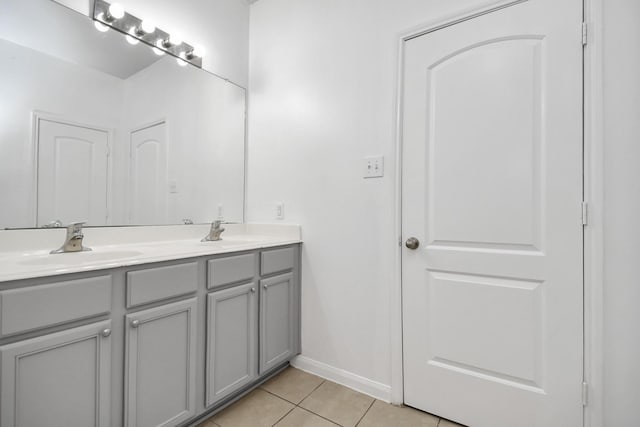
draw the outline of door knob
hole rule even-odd
[[[131,327],[136,328],[138,327],[140,323],[139,320],[133,320],[131,323]]]
[[[420,243],[418,239],[414,237],[411,237],[406,240],[405,245],[408,249],[414,250],[418,248],[420,244]]]
[[[105,338],[110,336],[111,334],[111,329],[104,329],[101,334],[102,334],[103,338],[104,336]]]

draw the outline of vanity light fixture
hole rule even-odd
[[[135,28],[135,35],[139,37],[141,37],[147,34],[150,34],[155,32],[156,28],[155,24],[152,21],[148,20],[143,20],[139,26]]]
[[[97,20],[95,20],[94,23],[95,28],[99,31],[101,32],[105,32],[109,30],[109,27],[101,22]]]
[[[196,45],[193,49],[187,52],[186,53],[186,58],[190,60],[196,57],[203,57],[205,52],[205,50],[202,46],[198,45]]]
[[[143,20],[130,14],[118,3],[110,3],[104,0],[95,0],[93,13],[94,25],[100,31],[105,31],[112,28],[125,34],[127,42],[133,45],[143,42],[150,46],[156,55],[162,55],[166,53],[176,57],[177,62],[180,66],[191,64],[201,68],[204,49],[199,46],[195,47],[187,43],[178,35],[168,33],[156,27],[154,23],[148,20]]]

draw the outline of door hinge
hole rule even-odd
[[[585,22],[583,22],[582,25],[582,42],[583,46],[586,46],[588,41],[588,24]]]
[[[583,226],[587,226],[588,224],[588,203],[585,201],[583,201],[582,204],[582,224]]]
[[[588,384],[587,382],[583,382],[582,385],[582,404],[583,406],[587,406],[588,404]]]

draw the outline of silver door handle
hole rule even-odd
[[[111,329],[104,329],[101,333],[104,338],[105,336],[105,338],[110,336],[111,334]]]
[[[411,237],[406,240],[405,245],[408,249],[415,250],[419,247],[420,243],[418,239],[414,237]]]
[[[140,323],[139,320],[133,320],[131,323],[131,327],[136,328],[138,327]]]

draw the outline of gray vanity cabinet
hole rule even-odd
[[[260,372],[264,373],[288,360],[297,353],[295,349],[295,334],[298,329],[296,312],[297,308],[295,283],[293,273],[288,273],[265,279],[260,281]]]
[[[210,406],[255,380],[258,374],[257,369],[258,324],[257,313],[257,283],[252,282],[247,284],[237,286],[208,294],[207,299],[208,312],[207,317],[207,356],[206,406]]]
[[[195,415],[196,377],[196,322],[197,298],[164,305],[126,315],[125,384],[125,424],[130,427],[175,426]]]
[[[111,364],[111,320],[99,322],[5,345],[0,347],[0,426],[5,427],[28,427],[39,426],[82,427],[91,426],[106,427],[110,426]]]

